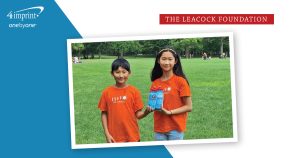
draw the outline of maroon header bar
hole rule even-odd
[[[274,14],[160,14],[160,24],[274,24]]]

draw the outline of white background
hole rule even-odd
[[[55,0],[82,36],[84,38],[122,36],[153,35],[222,32],[234,32],[236,87],[239,143],[202,144],[196,145],[175,145],[166,147],[175,158],[187,157],[228,157],[232,158],[247,157],[300,157],[300,152],[296,151],[300,146],[300,54],[298,41],[300,33],[299,19],[300,10],[295,0],[286,1],[272,0],[209,0],[205,1],[185,0],[171,0],[149,1],[143,0],[77,1],[69,1]],[[159,25],[159,14],[169,14],[275,14],[275,25]]]

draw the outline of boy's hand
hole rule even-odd
[[[138,119],[142,119],[143,118],[153,111],[154,110],[150,107],[148,105],[144,111],[142,111],[142,109],[137,111],[135,114]]]
[[[144,112],[145,115],[149,115],[148,114],[154,111],[150,106],[147,106]]]

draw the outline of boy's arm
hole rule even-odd
[[[102,125],[104,130],[104,133],[106,137],[107,143],[114,143],[115,141],[114,139],[110,134],[108,130],[107,121],[107,113],[106,111],[102,111],[101,114]]]
[[[141,109],[137,111],[136,112],[135,114],[138,119],[142,119],[143,118],[153,111],[148,105],[144,111],[141,110],[143,109]]]

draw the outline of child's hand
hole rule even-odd
[[[106,136],[107,143],[115,143],[115,141],[113,137],[109,134]]]
[[[145,117],[154,110],[150,107],[148,105],[144,111],[142,111],[142,109],[137,111],[135,114],[138,119],[141,119]]]
[[[150,106],[147,106],[144,112],[146,115],[154,111]]]
[[[172,112],[170,110],[166,110],[166,109],[162,107],[161,112],[167,115],[172,115]]]

